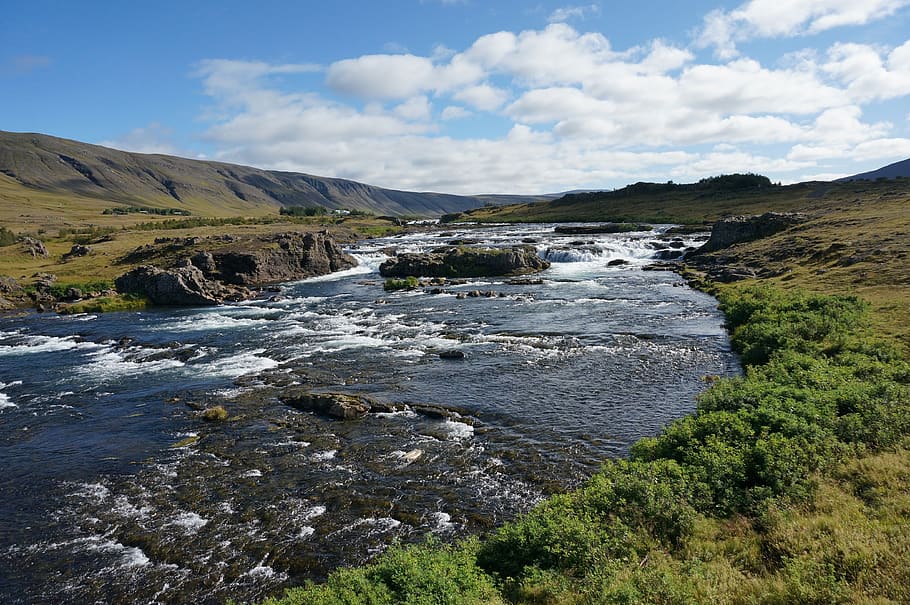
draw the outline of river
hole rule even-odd
[[[640,270],[652,259],[662,230],[618,235],[559,235],[547,224],[422,233],[364,241],[348,250],[361,262],[354,270],[282,285],[280,293],[236,305],[73,316],[31,313],[0,319],[0,603],[215,603],[258,599],[341,566],[363,563],[394,541],[416,542],[433,533],[445,541],[484,532],[526,510],[546,495],[577,486],[607,458],[623,456],[635,440],[692,411],[704,376],[739,372],[713,298],[686,287],[674,273]],[[389,247],[414,252],[464,239],[490,245],[530,242],[553,264],[537,280],[477,279],[430,291],[385,292],[377,269]],[[442,418],[408,409],[342,422],[292,408],[281,400],[283,390],[303,386],[367,395],[380,401],[444,407],[450,413]],[[222,404],[231,416],[226,422],[204,422],[197,410]],[[463,351],[465,359],[441,359],[440,351]]]

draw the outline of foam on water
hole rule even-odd
[[[126,568],[145,567],[151,564],[150,560],[140,548],[136,547],[129,547],[118,542],[99,537],[93,537],[86,540],[86,546],[87,550],[119,556],[119,566]]]
[[[474,427],[466,423],[449,420],[445,420],[443,424],[449,437],[454,440],[459,441],[470,439],[474,436]]]
[[[189,533],[196,533],[210,521],[193,512],[182,512],[169,524],[181,527]]]
[[[235,355],[215,360],[205,364],[193,364],[194,371],[210,377],[237,377],[247,374],[259,372],[279,366],[279,361],[261,355],[266,351],[262,349],[256,349]]]
[[[440,511],[436,511],[429,516],[435,521],[435,531],[447,531],[452,529],[456,526],[451,520],[451,516],[447,513]]]
[[[219,311],[197,312],[192,315],[175,320],[161,322],[149,328],[151,331],[164,332],[214,332],[226,330],[236,330],[271,326],[275,320],[263,318],[261,309],[255,309],[257,316],[253,317],[244,317],[242,312],[236,315],[227,312],[218,307]]]
[[[17,386],[22,384],[22,381],[14,381],[10,383],[0,382],[0,410],[7,408],[18,407],[17,404],[13,403],[9,395],[2,392],[5,388],[13,386]]]
[[[75,336],[60,337],[39,335],[21,337],[13,340],[20,341],[13,344],[0,344],[0,356],[13,356],[42,353],[49,353],[79,349],[91,350],[101,348],[101,345],[91,342],[81,341]],[[10,332],[3,335],[12,335]]]
[[[102,384],[109,381],[131,376],[146,375],[171,369],[183,367],[185,363],[176,359],[163,359],[155,361],[145,362],[125,358],[123,352],[108,349],[91,352],[86,363],[74,369],[74,373],[82,377]]]

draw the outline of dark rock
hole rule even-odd
[[[537,272],[549,267],[549,262],[540,258],[534,247],[525,245],[508,248],[487,248],[445,247],[426,253],[406,253],[384,262],[380,267],[380,274],[386,277],[424,276],[429,277],[467,277],[517,275]]]
[[[442,359],[455,360],[460,360],[465,358],[465,354],[463,351],[452,349],[454,350],[449,350],[440,352],[438,356]]]
[[[361,418],[370,412],[373,407],[373,403],[369,398],[341,393],[321,393],[301,392],[291,396],[287,396],[281,399],[288,405],[306,411],[311,411],[341,420],[349,420]]]
[[[81,299],[85,296],[81,289],[73,287],[70,287],[66,289],[62,300],[67,301],[73,301]]]
[[[56,275],[47,273],[37,273],[32,276],[34,280],[34,285],[37,291],[46,294],[57,280]]]
[[[231,248],[198,253],[191,258],[192,264],[200,269],[208,279],[215,279],[231,284],[250,287],[322,275],[356,266],[356,260],[344,252],[332,238],[322,233],[290,233],[276,236],[270,240],[258,241],[253,244],[239,244]]]
[[[624,259],[613,259],[607,263],[607,266],[621,266],[628,265],[629,263],[630,262]]]
[[[664,250],[660,250],[655,253],[654,258],[658,260],[675,260],[681,258],[683,254],[681,250],[666,249]]]
[[[115,284],[119,292],[137,294],[147,297],[152,303],[159,305],[204,305],[219,304],[229,300],[241,300],[249,297],[250,293],[245,288],[229,287],[215,281],[206,279],[201,270],[191,264],[169,270],[163,270],[152,266],[142,265],[117,278]]]
[[[4,295],[17,294],[23,291],[17,280],[11,277],[0,275],[0,295]]]
[[[723,219],[715,224],[710,237],[708,241],[689,256],[698,255],[722,249],[737,243],[750,241],[772,235],[809,219],[807,216],[799,213],[777,213],[769,212],[759,216],[739,216]]]
[[[79,257],[83,257],[89,255],[93,250],[88,246],[78,244],[74,244],[69,252],[63,255],[63,261],[66,261],[72,258]]]

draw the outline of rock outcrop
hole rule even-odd
[[[707,242],[688,256],[693,256],[723,249],[737,243],[751,241],[772,235],[809,219],[806,215],[795,213],[777,213],[769,212],[759,216],[739,216],[726,218],[716,223]]]
[[[48,258],[49,253],[44,243],[40,240],[30,237],[25,237],[20,240],[20,243],[25,254],[29,254],[34,258]]]
[[[18,301],[24,296],[24,290],[14,278],[0,275],[0,310],[7,310],[15,308],[19,304]]]
[[[353,257],[345,253],[331,237],[324,233],[288,233],[251,242],[244,242],[224,249],[200,251],[191,257],[190,262],[202,271],[206,278],[240,286],[253,287],[326,274],[356,266],[357,262]]]
[[[209,305],[248,298],[251,293],[243,287],[227,286],[216,281],[207,279],[201,270],[189,263],[183,266],[167,270],[148,265],[139,266],[116,279],[115,284],[118,292],[135,294],[147,297],[155,305]]]
[[[427,253],[403,253],[383,263],[379,268],[380,274],[386,277],[424,276],[429,277],[471,277],[521,275],[538,272],[549,267],[551,263],[539,257],[534,246],[523,245],[509,248],[475,248],[450,246],[437,249]]]
[[[126,256],[122,262],[132,262],[142,258],[145,263],[121,276],[115,282],[118,292],[144,295],[155,305],[206,305],[241,300],[252,296],[247,287],[258,287],[285,281],[320,275],[356,266],[356,260],[344,252],[336,242],[325,233],[289,233],[272,236],[249,238],[236,237],[171,239],[163,238],[135,250]],[[150,263],[162,263],[175,268],[163,269]]]

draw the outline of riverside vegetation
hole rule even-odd
[[[696,411],[635,444],[628,460],[611,460],[580,489],[555,496],[480,540],[474,538],[452,545],[395,546],[365,567],[337,570],[323,583],[311,583],[264,602],[270,605],[384,603],[522,604],[640,603],[910,603],[910,366],[907,362],[909,287],[905,262],[910,223],[907,181],[816,186],[768,187],[702,200],[703,216],[723,216],[725,209],[807,211],[808,222],[776,235],[715,253],[717,262],[757,269],[757,278],[734,284],[714,284],[693,268],[679,269],[691,282],[717,296],[745,373],[739,378],[714,380],[699,398]],[[597,220],[654,220],[631,211]],[[695,205],[684,205],[677,219],[693,218]],[[526,210],[514,207],[499,211],[514,218]]]

